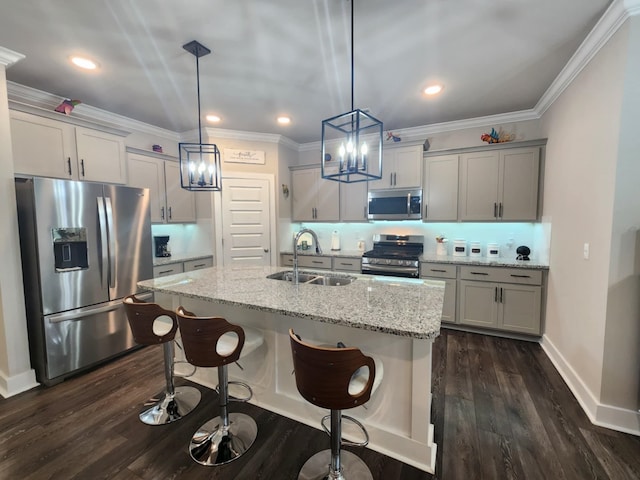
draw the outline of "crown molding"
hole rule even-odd
[[[629,17],[640,13],[640,0],[614,0],[590,32],[538,102],[534,109],[539,116],[543,115],[546,111],[582,71]]]
[[[533,120],[536,120],[540,118],[535,110],[525,110],[460,120],[407,128],[401,129],[394,129],[394,133],[403,139],[402,144],[405,145],[418,140],[423,141],[429,135],[467,129],[472,128],[511,123]],[[321,141],[317,141],[299,145],[299,151],[315,151],[321,149]]]
[[[4,47],[0,47],[0,65],[5,65],[3,66],[8,67],[12,65],[25,58],[25,55],[19,53],[8,49]]]
[[[281,144],[297,150],[299,149],[299,144],[290,139],[279,134],[271,134],[247,131],[243,131],[217,128],[211,127],[206,127],[203,129],[209,139],[215,138],[270,143]],[[190,130],[179,135],[181,141],[198,139],[198,130]]]
[[[57,113],[55,118],[72,123],[74,118],[85,124],[93,124],[94,128],[105,127],[122,131],[129,133],[133,131],[156,136],[179,142],[179,135],[175,132],[157,127],[94,107],[84,104],[79,104],[74,109],[73,116],[64,117]],[[52,111],[61,101],[62,97],[10,81],[7,81],[8,94],[10,105],[13,109],[39,114],[34,109],[41,112]]]

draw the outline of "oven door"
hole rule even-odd
[[[374,264],[370,264],[367,258],[363,258],[362,262],[361,271],[362,274],[380,275],[404,277],[419,278],[419,268],[415,266],[393,266]]]
[[[395,190],[386,190],[370,191],[368,194],[368,219],[375,220],[398,220],[421,219],[422,203],[422,189],[417,189],[405,190],[399,189]]]

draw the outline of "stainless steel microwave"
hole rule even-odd
[[[421,219],[422,205],[422,189],[391,189],[387,190],[368,191],[368,219],[373,220],[398,220]]]

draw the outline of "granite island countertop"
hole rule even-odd
[[[250,309],[306,319],[419,339],[433,339],[439,335],[445,283],[437,280],[411,279],[354,274],[356,280],[345,286],[329,286],[306,284],[294,285],[289,282],[265,278],[270,274],[288,269],[284,267],[215,267],[142,281],[137,284],[141,289],[205,300],[211,302],[245,307]],[[344,274],[331,272],[335,276],[348,276]],[[315,272],[319,275],[328,275],[328,272]],[[312,272],[308,268],[299,272]]]

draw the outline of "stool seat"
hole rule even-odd
[[[199,389],[189,386],[183,386],[175,387],[173,382],[174,372],[174,354],[173,343],[178,327],[175,313],[154,303],[149,303],[139,299],[134,294],[124,298],[123,302],[128,321],[135,341],[142,345],[163,345],[165,374],[165,390],[155,395],[145,403],[145,408],[139,413],[139,419],[144,423],[150,425],[164,425],[180,419],[192,411],[199,403],[201,396]]]
[[[240,457],[251,447],[257,436],[257,425],[251,417],[245,414],[228,412],[229,395],[228,364],[232,363],[254,351],[264,343],[264,336],[260,331],[232,324],[222,317],[199,317],[180,306],[176,311],[186,358],[191,364],[200,367],[217,367],[219,383],[220,415],[208,421],[197,430],[192,437],[189,446],[190,455],[195,462],[207,466],[223,465]],[[251,394],[249,385],[243,384],[248,389]]]
[[[366,480],[373,480],[370,470],[361,458],[350,452],[341,452],[342,438],[342,410],[360,406],[369,400],[377,378],[379,386],[382,375],[378,375],[378,367],[382,371],[382,363],[364,355],[359,349],[351,347],[329,347],[312,345],[304,342],[291,328],[289,334],[297,389],[306,400],[319,407],[330,409],[331,427],[329,432],[331,449],[319,452],[306,461],[299,473],[298,480],[318,480],[322,479],[339,480],[351,479]],[[365,446],[368,442],[368,434],[362,425],[353,418],[344,416],[356,423],[364,432],[366,440],[357,446]],[[323,418],[322,426],[326,429]]]

